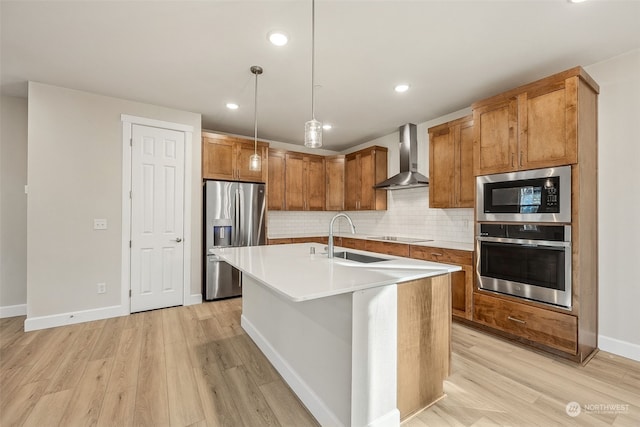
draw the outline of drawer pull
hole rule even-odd
[[[436,256],[436,257],[444,255],[442,253],[438,253],[432,252],[431,254],[432,256]]]
[[[517,318],[511,317],[513,316],[508,316],[507,319],[521,324],[526,324],[526,321]]]

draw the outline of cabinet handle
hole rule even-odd
[[[523,151],[520,151],[519,156],[519,166],[522,167],[523,165],[522,161],[523,155]]]
[[[437,257],[444,255],[441,253],[436,253],[432,252],[431,255]]]
[[[511,317],[513,316],[508,316],[507,319],[521,324],[526,324],[526,321],[517,318]]]
[[[515,153],[512,153],[511,156],[511,166],[514,167],[515,167]]]

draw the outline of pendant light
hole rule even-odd
[[[257,154],[257,108],[258,86],[258,75],[263,74],[263,69],[259,66],[253,66],[249,69],[255,76],[254,108],[254,154],[251,155],[249,161],[249,169],[252,171],[261,171],[261,156]]]
[[[312,120],[305,122],[305,146],[311,148],[318,148],[322,146],[322,123],[315,119],[315,105],[314,101],[315,81],[315,4],[315,0],[312,0],[312,33],[311,76],[311,100]]]

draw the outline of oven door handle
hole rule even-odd
[[[562,249],[571,247],[571,242],[547,241],[540,240],[520,239],[502,238],[481,236],[477,236],[476,240],[480,242],[488,242],[508,244],[531,247],[538,247],[554,249]]]

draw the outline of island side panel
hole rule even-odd
[[[353,292],[353,322],[352,389],[351,393],[352,403],[351,426],[386,427],[397,427],[400,423],[400,414],[397,408],[397,369],[397,352],[395,344],[397,340],[397,288],[395,284]]]
[[[352,309],[352,294],[350,293],[303,302],[294,302],[273,292],[247,275],[243,275],[243,303],[242,326],[249,335],[321,425],[350,426],[351,417]]]
[[[443,383],[450,373],[451,348],[451,329],[450,274],[408,282],[398,285],[398,396],[398,407],[401,419],[404,420],[429,406],[444,396]]]

